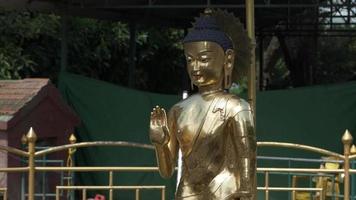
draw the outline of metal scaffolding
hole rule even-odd
[[[256,35],[273,35],[277,32],[286,36],[306,36],[310,35],[327,36],[356,36],[355,25],[356,27],[356,0],[260,0],[256,0],[254,5],[256,22]],[[245,21],[244,10],[246,8],[245,1],[241,0],[235,1],[214,1],[208,0],[191,2],[186,0],[171,2],[159,0],[137,1],[117,1],[73,0],[67,1],[67,8],[73,15],[88,15],[89,10],[94,11],[89,14],[94,16],[96,11],[103,18],[117,18],[121,20],[130,20],[141,21],[146,23],[146,19],[142,19],[142,16],[148,16],[153,23],[163,25],[187,28],[192,18],[203,9],[207,7],[226,9],[233,12],[243,21]]]

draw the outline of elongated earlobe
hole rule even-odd
[[[233,68],[234,60],[235,55],[233,50],[231,49],[227,49],[225,53],[225,57],[224,74],[224,87],[225,89],[229,89],[231,87],[232,81],[232,72]]]
[[[224,81],[224,87],[225,89],[229,89],[231,85],[231,80],[230,75],[225,74]]]

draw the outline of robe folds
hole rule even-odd
[[[204,96],[199,94],[193,95],[187,99],[175,105],[170,111],[169,115],[173,124],[170,131],[174,131],[174,134],[182,151],[183,168],[181,177],[176,194],[176,200],[210,200],[239,199],[239,197],[245,197],[244,199],[255,200],[256,190],[256,142],[255,138],[253,116],[249,104],[245,101],[231,94],[225,93],[217,95]]]

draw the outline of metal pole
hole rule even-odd
[[[265,36],[261,35],[259,41],[259,67],[260,65],[259,70],[259,90],[261,91],[265,90],[264,79],[264,54],[263,43],[264,37]]]
[[[82,200],[87,200],[86,193],[86,189],[83,189],[82,192]]]
[[[46,172],[42,172],[42,192],[41,190],[42,196],[42,200],[46,200],[46,185],[47,187],[46,180]],[[44,155],[43,158],[42,166],[46,166],[47,158],[46,160],[46,155]]]
[[[74,153],[76,152],[76,148],[69,148],[68,151],[68,156],[66,166],[69,167],[73,167],[74,163],[73,158]],[[68,177],[67,184],[68,186],[72,185],[74,181],[73,180],[74,173],[72,171],[68,171],[67,174],[67,179]],[[67,199],[72,200],[74,200],[74,191],[70,190],[68,190],[67,193]],[[69,143],[71,144],[75,144],[77,140],[74,134],[71,134],[69,138]],[[63,173],[62,174],[63,176]]]
[[[140,200],[140,191],[141,190],[137,189],[135,191],[135,200]]]
[[[165,200],[165,187],[163,187],[161,191],[161,200]]]
[[[28,133],[27,133],[28,149],[29,156],[28,161],[28,184],[28,200],[34,200],[35,188],[35,143],[37,139],[36,133],[34,132],[32,128],[31,127]]]
[[[351,185],[354,187],[351,187],[351,197],[354,199],[356,191],[355,185],[356,187],[356,181],[355,174],[352,174],[351,177]],[[350,155],[355,155],[356,153],[356,146],[354,145],[352,145],[350,151]],[[355,169],[356,165],[355,167],[355,161],[351,161],[351,168],[354,169]]]
[[[113,185],[113,171],[109,171],[109,186],[112,187]],[[109,190],[109,200],[113,200],[113,190],[111,187]]]
[[[59,193],[59,188],[56,188],[56,200],[60,200]]]
[[[265,194],[265,200],[269,200],[269,191],[268,186],[269,188],[269,172],[265,172],[265,189],[266,187]]]
[[[130,34],[129,53],[129,75],[128,73],[129,78],[128,83],[129,87],[133,88],[135,84],[136,58],[136,41],[137,33],[136,35],[137,29],[137,27],[135,22],[131,22],[129,25]]]
[[[356,188],[355,189],[356,183],[355,174],[352,174],[351,179],[351,185],[354,187],[351,187],[351,197],[354,199],[355,198]],[[354,168],[355,170],[355,164],[354,160],[351,164],[353,170]]]
[[[294,175],[292,179],[292,188],[294,188],[296,187],[297,177]],[[296,191],[293,189],[292,192],[292,200],[296,200]]]
[[[249,38],[251,39],[252,47],[251,61],[251,65],[249,69],[248,78],[248,100],[255,115],[256,107],[256,73],[255,48],[256,44],[255,39],[255,33],[254,6],[254,0],[245,0],[246,8],[246,26]]]
[[[349,160],[351,144],[352,144],[353,138],[349,131],[347,130],[346,130],[342,138],[342,140],[344,147],[344,200],[350,200],[350,175],[349,171],[350,167],[350,160]]]
[[[292,182],[291,174],[288,174],[288,187],[291,187],[291,180]],[[288,160],[288,168],[291,168],[292,167],[291,162],[291,160]],[[291,192],[290,194],[289,192],[288,200],[291,200],[292,198]]]
[[[68,48],[67,35],[67,31],[68,17],[66,13],[64,13],[61,17],[61,52],[60,61],[61,65],[60,70],[61,72],[65,72],[68,64]]]
[[[25,175],[27,174],[23,173],[21,175],[21,200],[25,200],[25,196],[26,188],[25,190],[26,185],[25,180]],[[25,149],[27,142],[28,144],[27,138],[25,134],[24,133],[21,139],[22,146],[23,148],[21,149]],[[22,158],[21,161],[21,167],[25,166],[25,158]]]

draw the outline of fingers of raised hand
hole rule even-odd
[[[150,126],[154,126],[156,124],[155,119],[156,118],[155,113],[156,112],[152,111],[150,117]]]
[[[166,112],[164,108],[161,108],[160,111],[160,118],[159,116],[160,120],[162,126],[166,126],[167,124],[167,119]]]
[[[160,106],[156,106],[151,113],[151,125],[160,126],[165,126],[166,124],[166,113],[164,109],[159,107]]]
[[[158,116],[159,118],[158,114],[157,109],[158,111],[157,107],[156,105],[155,109],[154,107],[151,113],[151,120],[150,118],[151,122],[151,125],[155,125],[154,126],[158,125]]]

